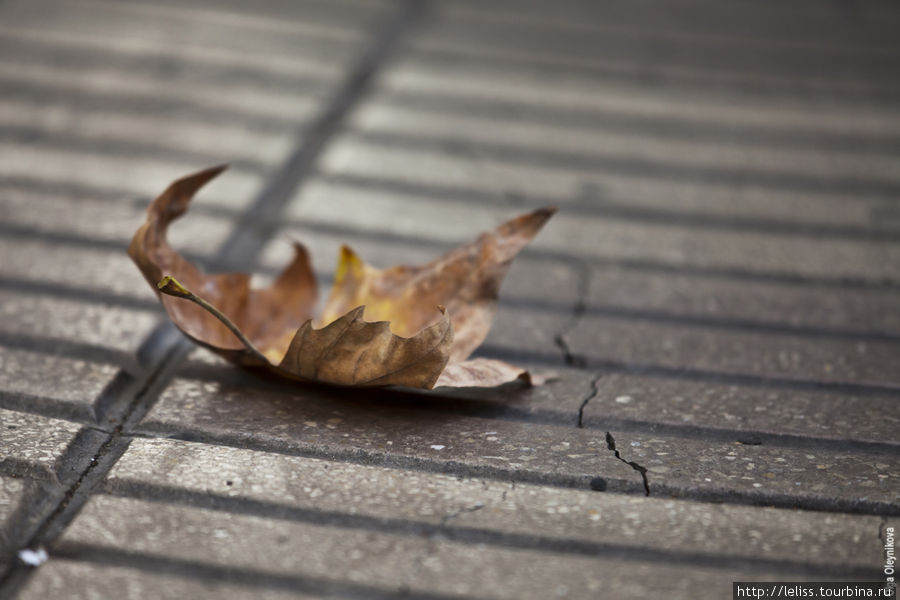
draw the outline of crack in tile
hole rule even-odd
[[[602,375],[597,375],[591,380],[590,385],[591,391],[583,399],[578,411],[577,422],[577,428],[584,428],[584,412],[589,402],[597,396],[599,392],[598,386],[598,382]]]
[[[482,509],[485,505],[481,502],[477,502],[471,506],[462,508],[457,511],[443,516],[441,522],[442,525],[446,525],[449,521],[458,517],[463,514],[475,512]]]
[[[554,336],[554,343],[561,352],[564,363],[568,366],[576,368],[584,368],[586,364],[586,358],[572,351],[565,337],[576,327],[583,317],[587,309],[587,302],[590,286],[590,271],[583,265],[579,267],[577,299],[572,309],[572,316],[559,333]]]
[[[606,440],[608,449],[613,452],[616,458],[622,462],[630,466],[641,475],[646,496],[650,496],[650,489],[647,474],[647,468],[640,465],[634,461],[628,461],[623,458],[616,446],[616,441],[610,432],[606,432]]]

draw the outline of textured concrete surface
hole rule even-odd
[[[43,352],[5,348],[0,363],[0,385],[10,406],[14,405],[19,410],[36,410],[41,404],[58,413],[63,406],[71,407],[72,414],[90,419],[93,402],[116,373],[116,366],[58,355],[58,349],[50,347]]]
[[[693,428],[707,428],[711,431],[719,430],[721,439],[764,444],[802,444],[802,438],[820,438],[834,441],[833,447],[840,448],[847,440],[892,444],[896,439],[895,431],[900,422],[893,412],[897,397],[886,391],[881,394],[846,393],[806,389],[787,389],[771,386],[746,384],[742,385],[678,379],[674,377],[653,377],[611,373],[597,378],[595,382],[597,392],[590,400],[583,414],[583,426],[588,427],[621,429],[625,422],[637,430],[690,434]]]
[[[623,598],[724,598],[735,580],[878,579],[886,530],[900,515],[896,404],[900,369],[900,210],[897,9],[891,2],[718,3],[706,1],[378,0],[212,1],[9,0],[0,4],[0,374],[0,597],[7,598]],[[421,263],[519,213],[552,203],[561,210],[509,270],[494,327],[479,353],[560,375],[540,388],[357,392],[276,382],[242,372],[187,344],[161,317],[155,298],[123,252],[149,201],[176,177],[223,162],[232,167],[198,196],[189,217],[172,228],[172,244],[204,264],[270,278],[289,255],[291,237],[308,244],[325,295],[340,244],[349,243],[375,266]],[[15,557],[21,548],[46,547],[50,561],[32,570]]]
[[[752,323],[765,323],[774,331],[812,335],[843,332],[850,336],[856,333],[861,342],[867,333],[875,338],[882,336],[895,336],[900,329],[900,309],[896,306],[894,290],[858,288],[825,282],[813,286],[796,282],[753,281],[752,285],[722,276],[706,276],[686,273],[636,272],[624,268],[606,267],[591,269],[589,308],[601,314],[621,314],[623,318],[645,316],[649,319],[683,321],[716,329],[738,329],[747,327]]]
[[[104,348],[124,353],[135,353],[141,336],[147,335],[159,317],[156,313],[108,306],[64,298],[6,290],[0,292],[0,335],[15,336],[28,336],[45,339],[44,347],[50,346],[51,352],[54,344],[68,342]]]
[[[880,548],[872,541],[881,521],[876,517],[827,514],[790,510],[723,505],[712,507],[658,498],[647,498],[562,489],[492,480],[464,479],[443,474],[352,464],[167,440],[138,439],[111,472],[104,489],[111,494],[133,496],[156,493],[179,503],[196,504],[204,493],[232,500],[233,510],[252,510],[249,500],[272,505],[272,511],[281,510],[284,518],[313,522],[352,522],[355,517],[371,526],[384,521],[391,530],[414,532],[421,525],[440,526],[442,536],[454,536],[450,527],[483,531],[487,543],[503,544],[505,538],[536,536],[555,540],[560,545],[594,545],[597,554],[614,554],[651,549],[666,552],[688,552],[709,558],[728,559],[734,563],[759,557],[792,562],[801,551],[829,557],[832,564],[866,566],[878,560]],[[745,538],[740,546],[733,543],[738,537]]]
[[[7,523],[14,510],[19,504],[24,495],[26,488],[26,482],[22,479],[18,477],[12,477],[0,476],[0,564],[5,568],[10,560],[10,550],[11,541],[7,532]]]
[[[150,597],[166,600],[177,600],[185,598],[200,600],[216,600],[225,597],[241,600],[278,600],[297,599],[302,600],[328,597],[314,594],[303,594],[294,589],[261,589],[257,586],[227,579],[197,578],[188,573],[175,573],[171,569],[152,572],[136,567],[102,565],[59,559],[44,565],[18,596],[23,599],[63,597],[74,589],[78,589],[79,597],[85,600],[105,600],[112,598],[135,600]]]
[[[0,409],[0,450],[2,458],[0,465],[4,472],[47,479],[56,479],[62,455],[80,429],[79,425],[65,421],[37,416],[10,410]]]
[[[602,478],[609,489],[635,489],[640,485],[629,469],[611,456],[602,435],[567,425],[545,425],[538,430],[526,423],[465,416],[453,412],[416,409],[415,405],[430,400],[413,398],[412,406],[399,406],[386,397],[387,407],[379,400],[386,392],[354,393],[341,397],[334,394],[316,395],[301,391],[271,394],[258,389],[252,394],[215,383],[176,379],[139,428],[154,434],[208,440],[322,456],[336,456],[366,462],[388,461],[468,475],[481,473],[509,479],[546,481],[587,488],[595,477]]]
[[[871,502],[880,503],[883,511],[896,504],[900,473],[900,460],[895,456],[871,455],[853,451],[829,451],[764,447],[759,445],[737,442],[729,444],[680,439],[657,435],[623,434],[613,431],[612,435],[623,458],[646,468],[651,492],[657,486],[677,495],[688,493],[724,498],[736,495],[755,497],[764,502],[786,497],[800,505],[817,500],[822,504],[851,509],[856,505]]]
[[[5,522],[7,518],[18,501],[24,488],[23,483],[20,479],[11,477],[0,477],[0,522]]]
[[[650,364],[677,369],[699,369],[723,373],[740,373],[765,377],[781,377],[827,381],[861,381],[896,386],[900,381],[896,343],[875,340],[858,341],[838,339],[815,339],[815,344],[805,337],[749,331],[713,331],[684,324],[659,324],[638,319],[625,323],[617,319],[592,316],[585,318],[583,324],[569,333],[567,338],[573,351],[586,357],[588,362],[601,368],[605,362]]]
[[[590,597],[608,586],[624,598],[634,598],[653,589],[671,589],[674,597],[718,598],[730,584],[723,581],[711,587],[709,570],[680,570],[668,566],[656,567],[659,581],[677,581],[676,586],[650,584],[641,580],[650,575],[649,569],[638,567],[637,572],[624,568],[627,563],[596,557],[553,555],[533,551],[463,544],[438,538],[412,537],[354,529],[344,531],[307,523],[296,523],[168,505],[158,506],[135,500],[94,496],[79,521],[65,533],[60,549],[76,551],[86,545],[108,547],[126,539],[128,550],[142,556],[222,565],[232,569],[317,581],[322,587],[339,589],[360,586],[363,596],[435,594],[439,597],[518,598]],[[725,577],[761,576],[748,568],[727,572]]]

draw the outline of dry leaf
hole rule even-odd
[[[175,181],[149,206],[147,220],[134,235],[128,252],[149,283],[155,288],[172,322],[191,339],[239,365],[264,368],[288,378],[352,386],[398,385],[429,389],[436,385],[455,387],[491,387],[519,379],[537,384],[525,370],[494,359],[465,360],[487,336],[495,311],[500,284],[513,258],[537,233],[556,210],[548,207],[520,216],[423,266],[398,266],[382,270],[367,265],[347,246],[342,247],[332,291],[321,317],[314,322],[312,312],[318,292],[306,249],[297,242],[293,260],[269,288],[250,289],[250,275],[238,273],[206,275],[170,247],[165,236],[170,223],[184,214],[193,195],[225,168],[215,167]]]

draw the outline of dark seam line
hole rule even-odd
[[[238,514],[345,529],[362,530],[380,533],[429,538],[437,537],[464,544],[483,544],[553,553],[606,557],[632,561],[674,563],[698,567],[731,568],[750,565],[766,570],[826,574],[838,565],[825,565],[800,561],[724,555],[682,550],[631,546],[609,542],[553,537],[524,533],[492,530],[483,528],[432,523],[401,517],[373,516],[312,508],[303,508],[251,498],[226,496],[125,479],[108,481],[99,492],[111,496],[219,511],[234,515]],[[871,568],[857,567],[870,573]]]
[[[533,484],[566,489],[590,489],[591,474],[584,475],[509,469],[487,465],[473,465],[454,460],[437,461],[410,455],[401,455],[332,446],[304,445],[285,446],[284,440],[273,442],[249,438],[244,434],[212,432],[178,427],[172,423],[148,422],[135,431],[135,437],[159,438],[223,446],[269,453],[361,465],[439,474],[451,473],[469,478]],[[662,485],[654,483],[654,497],[668,497],[710,502],[797,508],[814,511],[882,515],[900,515],[900,505],[864,499],[825,498],[813,496],[792,496],[785,494],[769,494],[736,490],[722,491],[707,491],[688,486]],[[645,495],[645,486],[634,481],[610,477],[606,479],[605,491]]]
[[[257,213],[274,226],[281,211],[312,167],[325,145],[337,132],[346,114],[363,96],[375,72],[383,64],[400,40],[421,16],[424,6],[420,0],[408,0],[370,37],[372,42],[313,126],[298,133],[299,144],[255,201],[217,253],[218,262],[225,263],[236,269],[252,266],[271,232],[269,228],[253,227]],[[119,424],[95,446],[94,456],[87,465],[76,464],[71,466],[82,471],[68,488],[61,500],[24,539],[12,540],[13,545],[30,547],[49,542],[71,521],[91,494],[91,489],[112,467],[128,446],[123,437],[149,412],[161,391],[173,377],[174,366],[181,362],[193,347],[187,339],[179,335],[171,323],[165,322],[147,337],[138,349],[138,362],[145,368],[137,374],[120,371],[94,404],[102,419],[111,419]],[[9,597],[15,596],[33,572],[14,559],[0,576],[0,596]]]

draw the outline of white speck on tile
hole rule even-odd
[[[615,402],[621,404],[627,404],[631,402],[632,401],[632,397],[627,395],[622,395],[624,396],[619,396],[615,398]]]
[[[18,556],[23,563],[36,568],[48,560],[48,553],[44,548],[40,548],[33,550],[27,548],[19,551]]]
[[[430,446],[431,449],[436,450],[441,450],[445,448],[445,445],[435,444],[434,444]]]

